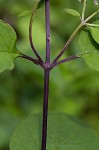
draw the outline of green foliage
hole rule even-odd
[[[18,16],[19,18],[27,16],[33,13],[32,12],[31,10],[29,10],[21,12]]]
[[[99,148],[99,139],[94,132],[83,123],[78,120],[63,113],[50,113],[48,119],[48,133],[47,146],[47,150],[58,150],[56,149],[63,150],[67,149],[70,150],[77,150],[81,149],[86,150],[98,150]],[[11,150],[40,150],[41,142],[41,135],[42,129],[41,131],[42,121],[42,115],[33,115],[35,116],[31,116],[27,119],[21,122],[19,126],[16,129],[12,137],[10,147]]]
[[[99,113],[98,115],[99,109],[98,110],[99,102],[99,83],[99,74],[87,68],[81,60],[78,61],[80,62],[74,61],[66,65],[61,65],[54,70],[51,75],[50,82],[50,87],[51,85],[50,91],[50,95],[49,110],[54,109],[53,110],[66,112],[77,115],[81,116],[88,121],[92,123],[89,123],[99,132],[99,122],[98,124],[99,117]],[[19,60],[16,64],[15,70],[11,72],[5,72],[1,75],[0,80],[0,111],[2,107],[5,112],[9,106],[9,109],[13,111],[7,117],[8,111],[4,116],[0,113],[0,118],[3,116],[3,120],[0,120],[0,125],[1,129],[0,136],[1,136],[0,140],[1,142],[0,149],[4,149],[2,148],[9,143],[5,142],[10,138],[11,132],[9,135],[9,129],[12,133],[12,129],[15,128],[16,124],[12,126],[12,122],[14,123],[16,119],[14,121],[13,117],[11,121],[9,118],[17,109],[16,113],[23,114],[38,112],[42,109],[41,101],[42,97],[42,82],[43,82],[41,69],[40,70],[27,61]],[[52,12],[51,16],[52,18],[52,22],[51,24],[53,29],[51,30],[52,35],[51,48],[56,51],[52,52],[53,59],[60,50],[64,43],[64,37],[67,39],[78,24],[72,16],[72,21],[69,15],[64,15],[60,13],[64,7],[67,6],[71,7],[72,5],[80,11],[80,5],[78,6],[75,1],[69,0],[71,1],[63,1],[57,0],[57,3],[53,1],[51,2]],[[6,5],[7,0],[1,0],[0,2],[1,8],[0,13],[1,11],[1,17],[3,16],[2,11],[6,18],[12,22],[13,22],[16,16],[12,17],[10,13],[15,7],[14,14],[18,14],[24,10],[32,9],[33,4],[33,0],[27,1],[29,0],[15,0],[11,6]],[[16,21],[14,26],[17,30],[18,36],[18,42],[17,44],[20,49],[25,52],[29,55],[31,50],[28,44],[28,33],[28,28],[29,18],[22,19]],[[43,22],[43,12],[41,9],[40,12],[35,20],[34,27],[34,39],[36,46],[40,51],[43,56],[44,48],[45,30]],[[72,54],[72,50],[76,49],[75,43],[79,41],[74,40],[69,50],[69,55]],[[8,119],[9,121],[9,125],[6,131],[1,127],[5,125],[4,124],[8,125]],[[89,10],[93,11],[93,7],[90,5]],[[66,24],[66,26],[61,27],[62,24]],[[66,53],[63,57],[67,57]],[[57,78],[54,77],[56,73]],[[57,87],[56,91],[53,89]],[[39,44],[37,43],[39,38]],[[9,0],[10,4],[11,0]],[[68,22],[65,21],[68,20]],[[3,3],[3,8],[2,6]]]
[[[81,56],[85,61],[88,66],[93,69],[97,71],[99,71],[99,50],[98,52],[99,48],[99,45],[95,43],[95,42],[91,36],[89,31],[87,29],[86,31],[82,31],[80,34],[79,41],[79,46],[81,54]]]
[[[17,51],[16,46],[16,34],[12,27],[6,23],[1,20],[0,21],[0,72],[2,72],[6,70],[10,70],[13,69],[14,65],[15,58],[19,56],[21,54]]]
[[[76,17],[80,17],[79,11],[78,13],[76,10],[70,9],[65,9],[65,12],[71,15]]]

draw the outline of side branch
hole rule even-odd
[[[23,54],[22,56],[18,56],[18,57],[26,59],[32,62],[37,65],[41,65],[41,62],[37,59],[35,59],[29,56]]]
[[[67,58],[59,61],[54,64],[52,64],[52,68],[53,68],[60,64],[74,60],[81,57],[78,56],[71,56]]]
[[[65,49],[66,51],[68,47],[75,36],[81,28],[83,25],[83,23],[81,23],[76,29],[73,33],[68,40],[59,54],[54,60],[53,63],[55,64],[57,61],[62,55],[65,51]]]
[[[29,38],[31,47],[34,53],[38,59],[39,61],[43,63],[43,60],[42,59],[35,49],[33,42],[32,35],[32,29],[33,23],[33,19],[35,12],[33,11],[30,21],[29,28]]]

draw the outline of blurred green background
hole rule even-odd
[[[50,80],[49,108],[49,110],[54,111],[58,111],[63,112],[74,115],[81,118],[85,121],[99,134],[99,73],[88,68],[83,60],[79,59],[71,62],[60,65],[54,69],[51,73]],[[21,59],[17,59],[15,64],[15,68],[10,72],[6,71],[0,75],[0,150],[9,150],[9,144],[10,138],[15,128],[19,121],[31,114],[42,111],[43,89],[43,70],[37,66],[34,65],[30,62]],[[76,0],[51,0],[51,59],[52,61],[62,48],[66,41],[79,23],[79,19],[74,17],[70,16],[64,12],[64,8],[73,8],[81,12],[82,5]],[[19,18],[19,14],[24,11],[30,11],[32,8],[33,0],[0,0],[0,18],[6,21],[13,26],[16,31],[18,37],[17,46],[20,51],[31,56],[34,56],[31,49],[29,44],[28,33],[28,27],[30,16],[23,17]],[[44,7],[38,10],[38,12],[34,20],[34,40],[35,46],[42,58],[45,59],[45,26],[44,19],[45,21],[44,11]],[[68,49],[68,52],[64,54],[63,58],[77,53],[78,49],[78,34]],[[92,13],[95,9],[94,4],[93,6],[93,0],[88,3],[88,9],[86,12],[86,16]]]

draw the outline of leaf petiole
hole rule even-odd
[[[99,27],[99,25],[98,24],[94,24],[86,23],[87,26],[98,27]]]
[[[85,12],[86,8],[87,0],[84,0],[83,8],[82,12],[82,16],[81,20],[84,21],[85,16]]]

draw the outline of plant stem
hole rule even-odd
[[[40,150],[46,150],[47,136],[47,122],[48,118],[47,120],[48,116],[48,100],[49,86],[49,78],[50,70],[44,70],[44,93],[43,108],[43,118],[42,133],[42,149]]]
[[[84,0],[84,3],[82,13],[82,21],[84,21],[85,13],[87,0]]]
[[[86,23],[96,15],[99,13],[99,9],[92,14],[86,19],[85,18],[85,23]]]
[[[45,11],[46,27],[46,56],[44,72],[44,93],[43,108],[43,116],[42,131],[42,145],[41,150],[46,150],[47,136],[47,128],[48,112],[48,102],[49,86],[49,82],[50,66],[50,0],[45,0]]]
[[[99,27],[99,25],[97,24],[86,23],[87,26],[95,27]]]

